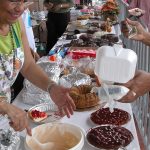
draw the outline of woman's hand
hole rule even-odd
[[[75,111],[75,105],[73,100],[69,95],[69,93],[70,89],[57,85],[53,85],[53,86],[50,91],[50,95],[55,104],[57,105],[62,114],[64,113],[66,114],[69,119],[71,114],[72,116],[73,114],[74,109]]]
[[[130,15],[134,16],[139,17],[143,16],[145,14],[145,10],[144,10],[137,8],[132,8],[134,9],[130,9],[128,10]]]
[[[131,39],[143,42],[145,44],[150,46],[150,33],[146,31],[142,25],[137,21],[132,21],[128,19],[127,20],[128,24],[132,26],[135,26],[137,30],[137,34],[134,35]]]
[[[0,104],[2,107],[0,109],[1,109],[0,112],[3,114],[7,114],[9,119],[10,119],[10,126],[16,131],[23,131],[25,128],[29,136],[30,135],[31,137],[31,128],[29,126],[26,112],[15,106],[11,104],[5,102],[1,102],[1,104]]]
[[[146,33],[146,31],[142,25],[137,21],[132,21],[128,19],[126,19],[128,24],[132,26],[135,26],[137,30],[137,34],[131,38],[131,39],[139,41],[143,41],[145,37],[144,37]]]
[[[131,90],[123,97],[123,98],[118,101],[120,102],[129,103],[134,101],[135,100],[140,96],[142,96],[146,93],[150,91],[150,73],[144,72],[146,71],[139,71],[141,70],[137,71],[133,79],[126,83],[127,84],[123,84],[121,85],[125,86]]]

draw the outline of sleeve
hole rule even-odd
[[[131,9],[139,7],[138,4],[138,0],[132,0],[130,4],[129,5],[129,9]]]

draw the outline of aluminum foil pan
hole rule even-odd
[[[35,105],[43,103],[48,103],[52,102],[52,101],[49,94],[47,92],[43,91],[40,93],[31,93],[29,92],[25,89],[22,94],[23,101],[25,104],[34,105]]]
[[[7,129],[0,129],[0,150],[19,150],[20,142],[20,138],[18,133],[16,132],[11,128]]]
[[[34,123],[39,124],[47,123],[59,121],[62,117],[60,114],[60,113],[57,106],[54,104],[46,103],[42,103],[44,104],[40,104],[33,107],[29,109],[28,113],[29,113],[34,110],[37,110],[42,112],[46,112],[48,116],[47,118],[42,121],[38,122],[36,122],[29,117]]]
[[[49,102],[51,98],[50,99],[49,93],[46,92],[36,86],[29,81],[25,79],[24,84],[25,91],[24,91],[23,95],[23,99],[24,103],[31,105],[34,105],[42,103],[47,103]],[[49,78],[57,83],[58,83],[61,70],[58,64],[58,62],[52,62],[48,60],[48,57],[43,57],[45,58],[41,58],[37,63],[42,69],[42,70],[46,72]]]
[[[37,62],[37,63],[42,69],[43,70],[46,72],[49,78],[57,83],[58,83],[59,78],[61,71],[61,70],[57,62],[45,61],[40,61],[42,62]]]
[[[76,74],[72,74],[64,75],[60,78],[59,82],[61,86],[62,85],[69,88],[73,86],[78,86],[82,84],[90,85],[91,84],[91,80],[90,76],[82,73],[78,73]]]

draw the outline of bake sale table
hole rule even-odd
[[[90,114],[96,110],[96,108],[92,108],[94,109],[88,109],[79,111],[75,111],[73,116],[70,117],[72,118],[63,117],[60,121],[60,122],[73,124],[79,126],[84,131],[85,135],[86,133],[90,128],[95,126],[90,119]],[[140,150],[139,142],[138,139],[136,131],[136,129],[133,117],[132,109],[131,104],[116,103],[116,107],[126,111],[130,113],[131,117],[131,119],[124,127],[131,131],[134,137],[134,140],[125,148],[128,150]],[[23,103],[22,99],[22,95],[23,91],[21,91],[19,95],[17,97],[13,103],[15,105],[23,109],[27,109],[27,110],[33,106],[28,105]],[[24,144],[26,133],[25,131],[24,131],[20,133],[21,142],[19,150],[26,150],[24,146]],[[83,150],[94,150],[94,148],[89,146],[86,142],[86,140],[85,139],[85,144],[83,148]],[[8,121],[4,119],[4,120],[0,122],[0,125],[4,127],[2,128],[6,128],[9,126],[7,125],[6,125]],[[37,125],[31,122],[30,121],[30,126],[33,128],[37,126]]]

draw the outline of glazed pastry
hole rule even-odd
[[[85,108],[92,107],[98,105],[99,100],[98,96],[94,93],[92,93],[90,92],[92,88],[92,86],[88,85],[79,85],[81,86],[76,86],[71,88],[70,95],[74,101],[76,106],[76,108]]]

